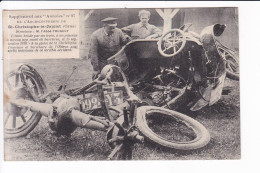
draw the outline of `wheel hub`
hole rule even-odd
[[[18,87],[20,88],[16,88],[12,90],[8,96],[11,99],[15,99],[13,100],[20,99],[30,99],[30,95],[28,91],[23,87]],[[24,114],[27,110],[27,108],[21,107],[11,103],[8,103],[7,106],[7,111],[10,115],[18,117]]]

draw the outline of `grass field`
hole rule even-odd
[[[195,112],[184,112],[188,115],[194,118],[203,124],[209,131],[211,136],[211,140],[209,144],[203,148],[193,151],[184,151],[169,150],[162,148],[150,143],[136,144],[134,148],[133,155],[133,160],[184,160],[233,159],[240,159],[241,155],[240,146],[240,117],[239,82],[226,79],[225,85],[231,87],[232,91],[227,96],[223,96],[216,104],[210,107],[206,107],[199,111]],[[47,119],[43,117],[40,122],[32,132],[26,137],[11,139],[5,139],[5,160],[93,160],[104,160],[110,154],[111,150],[105,139],[106,135],[102,132],[83,129],[78,129],[72,134],[71,138],[57,137],[52,134],[47,122]],[[63,59],[57,60],[24,60],[19,62],[25,62],[34,65],[43,77],[49,91],[57,90],[62,81],[70,74],[74,65],[79,66],[76,72],[71,78],[68,83],[68,88],[72,88],[84,85],[91,81],[91,72],[92,68],[88,60]],[[13,65],[15,61],[11,61],[9,65]]]

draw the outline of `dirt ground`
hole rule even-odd
[[[223,96],[217,103],[210,107],[206,107],[199,111],[195,112],[187,112],[186,114],[194,118],[200,122],[209,130],[211,137],[210,143],[206,146],[198,150],[182,152],[184,151],[169,150],[156,146],[150,143],[136,144],[133,151],[133,160],[183,160],[234,159],[241,159],[240,128],[240,107],[239,82],[226,79],[225,86],[231,87],[231,93]],[[111,150],[105,139],[106,133],[84,129],[77,129],[70,138],[58,137],[54,136],[48,125],[46,117],[42,117],[41,121],[36,127],[28,136],[14,139],[4,139],[5,160],[10,160],[14,161],[23,160],[31,161],[36,160],[104,160],[110,154]],[[49,91],[57,90],[62,81],[69,75],[72,70],[73,65],[77,65],[78,69],[71,79],[68,83],[68,88],[72,88],[89,83],[91,78],[90,65],[88,60],[83,60],[69,59],[67,60],[27,60],[26,62],[34,65],[43,77],[47,85]],[[9,65],[14,64],[11,61]]]

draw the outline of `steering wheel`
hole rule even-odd
[[[163,34],[163,35],[160,39],[158,43],[158,49],[161,55],[165,57],[171,57],[177,55],[184,47],[186,43],[186,40],[185,35],[183,31],[179,29],[173,29]]]

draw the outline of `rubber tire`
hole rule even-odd
[[[239,81],[239,74],[232,72],[228,70],[226,70],[226,76],[231,79],[234,80]],[[235,55],[232,54],[232,58],[235,59],[236,62],[239,63]]]
[[[33,116],[30,120],[26,122],[26,125],[23,125],[19,130],[9,131],[5,130],[4,138],[8,139],[9,138],[15,138],[25,136],[31,132],[36,126],[40,120],[42,116],[42,115],[38,113],[34,115]]]
[[[233,72],[228,70],[227,68],[226,72],[226,76],[230,79],[234,80],[239,81],[239,77],[240,79],[239,74]],[[235,54],[228,52],[230,57],[232,58],[239,64],[238,58],[237,58]]]
[[[4,138],[15,138],[25,136],[31,132],[36,126],[39,122],[42,116],[40,113],[35,113],[24,125],[19,128],[11,130],[4,129]],[[35,80],[37,83],[39,91],[37,91],[42,93],[42,94],[46,93],[47,89],[43,79],[33,66],[25,64],[21,64],[20,66],[19,64],[17,69],[34,76],[30,76],[33,78],[37,78]]]
[[[239,75],[236,74],[229,71],[227,71],[226,74],[226,76],[230,79],[234,80],[239,81]]]
[[[178,112],[167,109],[161,107],[149,106],[142,106],[144,107],[140,107],[137,109],[136,120],[136,126],[140,131],[143,135],[151,141],[164,147],[180,150],[192,150],[201,148],[208,144],[210,140],[210,135],[207,129],[200,123],[192,118]],[[148,112],[159,112],[173,117],[176,118],[189,125],[197,135],[197,136],[194,140],[186,142],[179,143],[171,141],[168,141],[157,135],[149,128],[146,122],[146,113]]]

